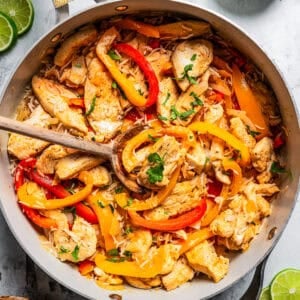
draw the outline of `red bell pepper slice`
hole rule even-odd
[[[88,260],[84,260],[84,261],[78,263],[78,269],[81,275],[86,275],[93,271],[94,267],[95,267],[95,263],[92,261]]]
[[[212,197],[214,198],[220,195],[223,187],[223,184],[220,182],[214,179],[210,179],[207,184],[207,189],[208,197],[214,196]]]
[[[125,119],[130,120],[134,122],[137,121],[137,120],[142,118],[139,112],[136,108],[131,109],[127,114],[126,113]]]
[[[98,219],[96,215],[92,209],[88,206],[82,203],[78,203],[75,205],[76,213],[76,214],[83,218],[87,221],[92,224],[99,224]]]
[[[162,220],[149,220],[145,219],[138,214],[134,211],[127,211],[130,217],[133,224],[134,225],[154,230],[165,231],[173,231],[182,229],[198,221],[202,218],[206,211],[207,205],[205,199],[202,199],[197,207],[192,210],[177,217],[172,219]]]
[[[279,149],[281,147],[285,144],[285,138],[282,132],[281,132],[277,134],[273,141],[273,146],[275,149]]]
[[[151,65],[139,51],[130,45],[123,43],[119,43],[121,44],[116,44],[114,47],[119,53],[124,54],[130,57],[140,68],[143,72],[148,82],[149,88],[148,98],[146,104],[147,108],[157,102],[159,91],[159,85],[158,80],[153,69]]]
[[[27,217],[35,224],[40,227],[47,229],[53,228],[57,227],[57,224],[55,220],[40,215],[38,211],[34,209],[28,207],[24,205],[20,204],[22,210]],[[36,159],[32,158],[27,158],[29,159],[22,160],[18,165],[15,172],[14,181],[15,188],[16,190],[24,184],[24,178],[25,180],[24,174],[26,169],[34,167],[36,163]]]

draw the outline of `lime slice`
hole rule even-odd
[[[16,26],[12,20],[11,18],[0,12],[0,52],[3,52],[7,50],[11,47],[13,46],[16,41],[17,37],[17,30]]]
[[[264,288],[263,288],[260,295],[259,300],[271,300],[270,289],[270,287],[268,286]]]
[[[300,299],[300,270],[294,269],[289,268],[282,271],[276,275],[272,282],[270,286],[270,291],[271,299],[274,300],[283,300],[296,299],[294,300]]]
[[[17,27],[18,35],[20,35],[24,33],[28,30],[29,30],[32,25],[34,17],[34,13],[33,6],[30,0],[0,0],[0,11],[4,13],[10,17],[15,23]]]

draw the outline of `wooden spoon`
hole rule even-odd
[[[130,179],[123,171],[122,164],[120,160],[120,155],[124,147],[124,143],[146,127],[142,126],[137,126],[120,135],[110,144],[102,144],[85,140],[71,135],[57,132],[42,128],[37,127],[18,121],[8,118],[0,116],[0,129],[47,141],[53,143],[80,150],[80,151],[90,153],[98,156],[110,161],[113,169],[116,175],[125,186],[130,190],[139,193],[144,193],[144,188],[138,185],[136,181]]]

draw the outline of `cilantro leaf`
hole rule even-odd
[[[149,162],[154,163],[162,163],[163,165],[163,160],[158,153],[154,152],[156,153],[153,153],[149,154],[148,159]]]
[[[123,192],[123,186],[120,186],[116,188],[115,191],[116,194],[119,194]]]
[[[167,121],[168,119],[168,118],[161,115],[158,115],[158,119],[163,121]]]
[[[121,57],[113,50],[109,50],[107,54],[111,57],[110,58],[116,61],[117,61],[121,60]]]
[[[257,136],[261,134],[261,132],[251,130],[250,126],[248,125],[246,125],[247,132],[253,137],[255,138]]]
[[[88,116],[94,111],[96,102],[96,96],[94,96],[94,99],[93,97],[89,110],[84,114],[87,116]]]
[[[70,252],[70,250],[66,249],[66,248],[62,246],[61,245],[59,254],[62,254]]]
[[[156,138],[154,137],[150,134],[148,134],[148,138],[152,141],[155,142],[159,140],[159,138]]]
[[[107,254],[110,256],[118,256],[119,254],[119,253],[118,249],[114,248],[115,249],[111,249],[107,251]]]
[[[191,105],[193,109],[195,106],[203,106],[203,102],[202,101],[199,97],[195,92],[190,92],[192,93],[188,94],[194,98],[194,100],[192,103],[191,101]]]
[[[161,104],[165,106],[171,95],[170,92],[169,93],[168,91],[165,99],[163,103]]]
[[[195,61],[197,57],[197,56],[196,52],[195,54],[193,54],[190,60],[193,61]]]
[[[78,256],[79,252],[80,249],[78,245],[77,244],[71,254],[75,261],[78,261],[79,260]]]
[[[286,173],[288,172],[278,164],[279,163],[273,162],[271,166],[270,172],[271,171],[273,173],[279,174]]]
[[[99,207],[104,208],[105,206],[102,202],[98,200],[97,203]]]
[[[148,179],[151,184],[155,184],[157,182],[161,182],[163,179],[163,174],[164,166],[161,164],[158,165],[153,167],[151,167],[149,168],[146,173],[148,175]]]

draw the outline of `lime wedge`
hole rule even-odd
[[[273,280],[270,286],[270,291],[271,299],[274,300],[279,300],[296,299],[294,300],[300,299],[300,270],[294,269],[289,268],[282,271],[277,274]]]
[[[0,12],[0,52],[3,52],[13,46],[16,41],[17,37],[17,30],[16,26],[12,20],[11,18]]]
[[[260,295],[259,300],[271,300],[270,289],[270,287],[268,286],[264,288],[263,288]]]
[[[10,17],[15,23],[17,27],[18,35],[20,35],[24,33],[28,30],[29,30],[32,25],[34,17],[34,13],[33,6],[30,0],[0,0],[0,11],[4,13]]]

